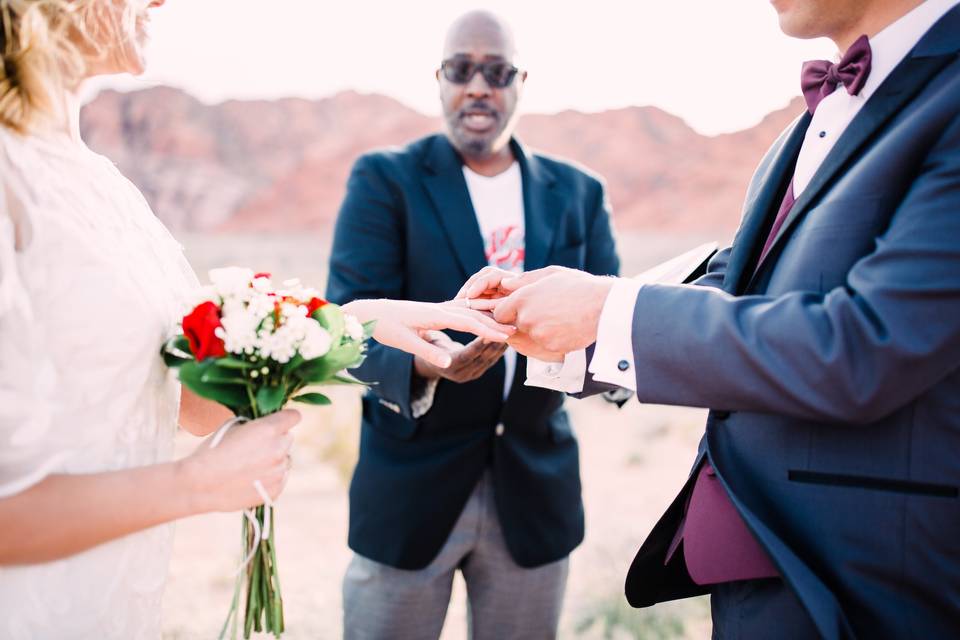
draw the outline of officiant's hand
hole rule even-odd
[[[377,320],[373,338],[382,344],[408,352],[438,368],[445,368],[452,365],[451,356],[446,349],[433,344],[423,336],[431,330],[449,329],[471,333],[490,342],[504,343],[516,328],[498,324],[489,314],[470,309],[458,302],[430,303],[382,299],[377,300],[358,300],[349,303],[343,307],[346,312],[356,316],[362,322]]]
[[[469,308],[490,311],[498,322],[516,326],[521,338],[513,338],[518,342],[526,334],[532,346],[521,345],[521,348],[556,354],[567,353],[583,349],[596,341],[600,315],[609,292],[615,282],[615,278],[596,276],[564,267],[550,267],[507,278],[495,272],[479,278],[467,290],[467,294],[477,294],[482,287],[485,293],[495,292],[506,297],[471,300]]]
[[[491,343],[479,337],[466,345],[457,342],[441,331],[423,332],[422,337],[438,348],[449,354],[452,363],[446,368],[441,368],[418,356],[414,360],[415,371],[417,375],[426,380],[442,378],[458,383],[470,382],[479,378],[501,358],[507,347],[507,343]]]

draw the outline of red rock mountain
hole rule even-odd
[[[160,87],[131,93],[104,92],[84,108],[82,126],[89,146],[115,160],[123,172],[141,188],[163,222],[175,230],[214,231],[291,230],[328,227],[334,221],[351,164],[360,153],[379,147],[399,145],[439,129],[439,120],[416,112],[388,97],[345,92],[323,100],[232,101],[207,106],[182,91]],[[700,135],[678,118],[654,107],[635,107],[599,113],[567,111],[551,115],[523,116],[517,134],[529,147],[579,163],[606,177],[618,228],[652,228],[669,232],[698,231],[728,233],[736,227],[746,183],[764,150],[802,108],[799,99],[786,108],[769,115],[753,129],[712,137]]]

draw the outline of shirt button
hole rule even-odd
[[[495,432],[497,436],[501,436],[504,434],[505,430],[505,426],[501,423],[496,426]]]
[[[630,366],[629,362],[626,360],[620,360],[617,365],[618,369],[622,372],[624,372],[628,370]]]
[[[820,131],[818,135],[819,135],[820,138],[825,138],[827,134],[827,132],[825,131]]]

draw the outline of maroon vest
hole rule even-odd
[[[700,469],[689,500],[686,513],[667,555],[667,562],[671,559],[681,540],[684,544],[684,555],[689,575],[696,584],[705,585],[742,580],[776,577],[779,573],[766,552],[749,530],[728,496],[710,464],[704,463]],[[795,201],[793,185],[791,181],[761,252],[758,264],[764,260]]]

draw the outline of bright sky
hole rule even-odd
[[[130,88],[159,83],[182,87],[208,103],[233,98],[324,97],[345,89],[386,94],[431,115],[439,111],[434,72],[439,63],[444,31],[457,15],[480,6],[501,14],[514,26],[523,67],[530,73],[522,108],[525,112],[554,112],[566,109],[594,111],[633,105],[654,105],[681,117],[702,133],[713,134],[749,127],[799,93],[799,69],[804,59],[831,57],[835,51],[829,40],[796,41],[780,33],[774,11],[767,0],[490,0],[482,3],[462,0],[359,0],[331,2],[316,0],[171,0],[154,14],[150,69],[140,80],[109,79],[102,84]]]

